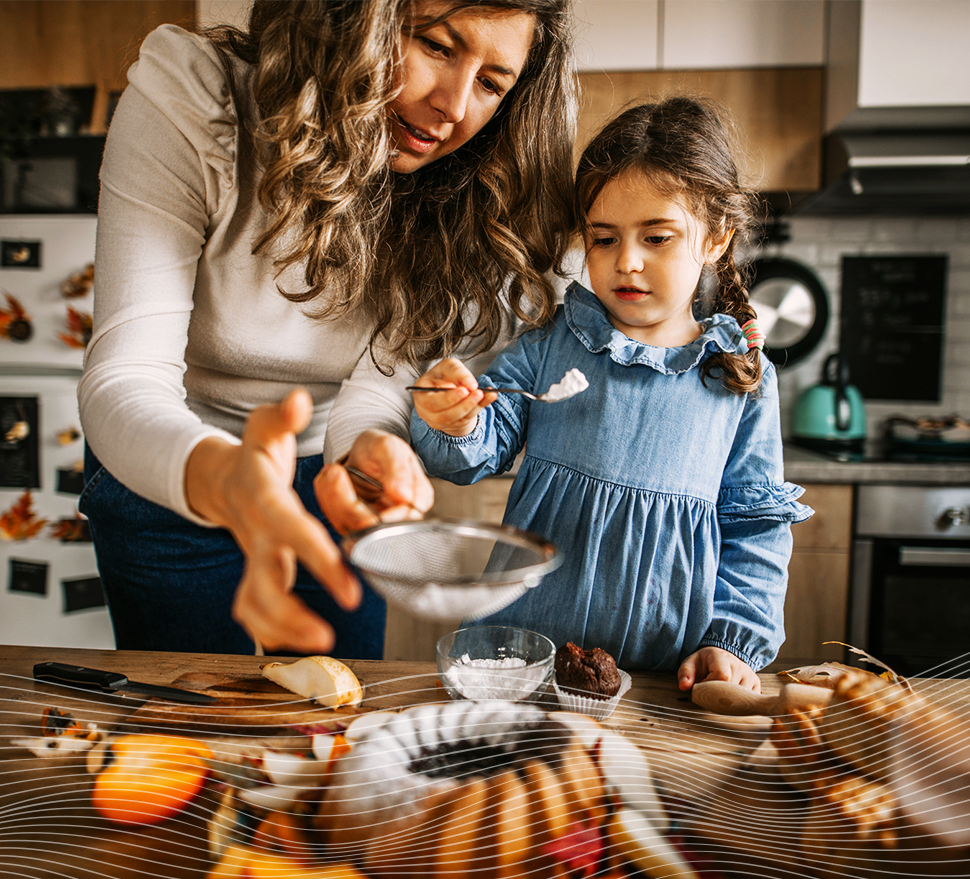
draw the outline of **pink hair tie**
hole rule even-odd
[[[750,319],[741,327],[741,331],[744,337],[747,341],[749,351],[754,348],[763,349],[765,340],[765,334],[758,323],[756,319]]]

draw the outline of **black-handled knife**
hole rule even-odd
[[[200,704],[208,704],[220,701],[217,697],[167,686],[131,681],[124,675],[119,673],[54,662],[42,662],[34,665],[33,676],[36,680],[68,686],[99,690],[121,696],[126,695],[125,691],[152,696],[170,701]]]

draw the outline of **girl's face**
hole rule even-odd
[[[489,9],[462,9],[427,29],[401,38],[403,89],[391,105],[392,131],[397,151],[391,167],[397,172],[410,173],[456,150],[476,134],[490,120],[524,68],[533,38],[534,20],[530,14]],[[419,0],[415,5],[415,24],[431,20],[448,9],[451,4],[442,0]]]
[[[704,228],[682,203],[666,196],[640,171],[630,171],[610,181],[596,198],[589,212],[585,242],[588,271],[593,291],[607,310],[614,326],[630,338],[656,347],[680,347],[697,338],[700,329],[691,312],[691,305],[704,263],[713,263],[723,254],[733,234],[729,229],[717,240],[711,240]]]

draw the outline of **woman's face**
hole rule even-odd
[[[401,37],[403,89],[391,106],[392,132],[397,151],[391,166],[397,172],[410,173],[455,151],[480,131],[496,112],[503,98],[513,87],[525,65],[533,38],[534,20],[530,14],[478,8],[460,10],[429,28]],[[415,5],[415,25],[431,20],[447,10],[451,4],[442,0],[419,0]]]

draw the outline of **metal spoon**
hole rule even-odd
[[[519,388],[503,387],[479,387],[481,391],[489,392],[519,394],[533,401],[550,403],[561,402],[583,391],[588,387],[588,383],[584,375],[577,369],[570,369],[559,382],[552,385],[546,393],[537,395]],[[408,386],[405,390],[423,392],[434,392],[454,390],[456,388]]]
[[[550,402],[543,399],[543,395],[536,395],[523,389],[503,387],[485,387],[479,386],[479,389],[486,392],[517,394],[524,396],[531,400],[535,401]],[[457,388],[441,387],[430,387],[408,386],[406,390],[414,392],[439,392],[455,390]]]

